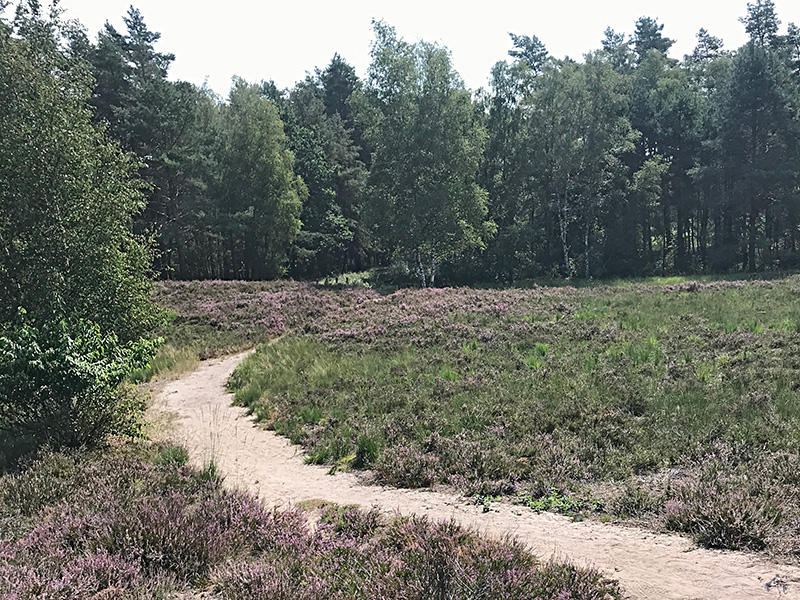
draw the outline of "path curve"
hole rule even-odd
[[[272,505],[285,506],[308,500],[323,500],[345,505],[378,506],[381,510],[424,515],[434,519],[453,519],[470,528],[491,535],[511,534],[527,544],[538,557],[567,559],[580,566],[593,566],[621,582],[627,597],[639,599],[701,599],[714,600],[800,598],[800,568],[772,564],[758,556],[741,553],[700,549],[681,536],[657,534],[645,530],[587,521],[579,522],[551,513],[534,513],[511,505],[495,504],[489,514],[461,498],[438,492],[408,490],[363,484],[352,472],[330,476],[326,468],[304,464],[302,451],[285,439],[252,424],[244,409],[231,406],[232,396],[225,391],[224,383],[237,365],[248,353],[205,363],[194,373],[166,384],[158,394],[152,410],[156,420],[169,425],[160,434],[185,445],[194,464],[202,465],[212,458],[229,485],[254,492]]]

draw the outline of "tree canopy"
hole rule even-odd
[[[411,44],[398,37],[394,29],[380,21],[374,25],[376,38],[373,47],[369,79],[358,99],[365,138],[373,149],[370,177],[369,218],[379,238],[395,251],[413,257],[422,286],[435,281],[437,262],[468,248],[482,248],[493,231],[493,224],[487,220],[486,192],[475,181],[487,133],[472,104],[471,96],[453,69],[448,51],[440,46],[423,42]]]
[[[227,98],[169,76],[174,56],[159,49],[162,35],[149,29],[141,12],[131,7],[119,32],[107,23],[94,43],[78,26],[63,32],[55,60],[71,63],[62,78],[84,120],[74,135],[91,125],[93,134],[118,142],[119,165],[103,170],[112,181],[124,169],[133,182],[124,212],[137,233],[155,239],[154,270],[163,278],[269,278],[286,276],[314,280],[353,271],[384,270],[421,284],[507,281],[542,276],[591,277],[795,268],[800,265],[800,159],[800,28],[782,24],[771,0],[749,2],[741,21],[751,40],[741,48],[729,49],[708,29],[700,28],[695,49],[680,61],[671,54],[674,42],[664,24],[646,15],[636,21],[630,34],[606,28],[598,48],[578,60],[550,56],[543,37],[510,32],[508,59],[494,65],[488,89],[469,91],[455,70],[447,47],[423,41],[407,43],[388,23],[375,23],[371,67],[363,80],[339,53],[289,89],[279,89],[266,77],[259,84],[235,80]],[[32,156],[20,119],[33,104],[7,105],[9,129],[1,142],[20,162]],[[66,257],[56,246],[65,243],[49,230],[37,251]],[[25,117],[46,136],[45,105]],[[34,170],[16,176],[25,189],[47,176]],[[72,170],[76,182],[87,168],[65,161],[54,168]],[[4,59],[19,70],[17,47]],[[22,248],[9,244],[6,260]],[[41,289],[57,289],[41,278]]]
[[[4,125],[0,141],[0,276],[0,322],[14,322],[19,309],[27,310],[27,320],[42,322],[61,316],[91,320],[126,340],[134,340],[157,324],[159,312],[150,303],[152,283],[149,277],[152,254],[149,239],[131,232],[132,219],[145,208],[144,195],[147,186],[138,178],[139,163],[135,155],[125,153],[92,123],[92,111],[88,104],[93,80],[84,62],[71,56],[60,47],[73,33],[37,10],[36,5],[21,5],[12,24],[0,23],[0,119]]]

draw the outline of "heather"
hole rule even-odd
[[[163,282],[156,287],[154,301],[167,309],[168,320],[157,332],[167,340],[147,366],[134,372],[129,379],[135,383],[145,382],[159,375],[178,375],[192,370],[199,361],[226,355],[247,349],[272,338],[283,330],[283,322],[279,314],[263,319],[250,314],[241,316],[239,320],[229,317],[246,308],[250,295],[274,288],[278,283],[255,283],[243,284],[210,280],[189,283]]]
[[[212,469],[198,471],[183,464],[187,453],[175,446],[128,444],[103,452],[42,452],[16,473],[0,477],[0,597],[12,599],[166,598],[195,593],[226,599],[262,597],[294,599],[473,598],[542,598],[588,600],[620,597],[617,585],[594,572],[557,563],[541,563],[513,540],[488,540],[448,522],[437,523],[418,517],[388,518],[373,511],[327,506],[313,513],[298,509],[272,510],[247,493],[224,489]]]
[[[628,519],[693,535],[700,543],[715,547],[757,549],[796,556],[800,550],[800,505],[794,473],[798,458],[797,359],[800,281],[791,277],[766,281],[683,282],[674,284],[486,290],[462,288],[403,290],[384,295],[368,288],[330,288],[287,282],[265,284],[167,283],[160,292],[178,314],[221,329],[274,338],[240,366],[230,381],[238,401],[267,425],[305,448],[309,461],[338,468],[360,468],[382,483],[405,487],[450,486],[483,502],[500,496],[536,509]]]

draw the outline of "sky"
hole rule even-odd
[[[665,26],[663,34],[677,41],[670,54],[679,59],[694,48],[697,31],[702,27],[724,40],[726,49],[736,49],[748,39],[738,18],[746,13],[747,0],[546,0],[470,2],[447,0],[303,0],[263,1],[231,0],[211,2],[204,0],[134,0],[134,5],[141,11],[150,30],[163,34],[157,49],[176,55],[169,77],[201,85],[206,81],[213,90],[226,96],[234,74],[252,82],[271,79],[281,88],[291,87],[316,67],[325,68],[336,51],[354,66],[359,77],[367,73],[372,35],[371,19],[382,19],[396,28],[399,35],[409,41],[423,40],[442,43],[451,50],[454,66],[470,88],[486,87],[493,63],[506,58],[511,45],[508,33],[538,36],[556,58],[567,56],[578,59],[588,51],[599,48],[605,27],[632,34],[635,22],[641,15],[656,18]],[[93,40],[106,21],[124,31],[122,19],[132,0],[60,0],[68,18],[78,19],[86,26]],[[788,22],[800,23],[800,0],[774,0],[784,33]]]

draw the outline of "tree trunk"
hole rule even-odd
[[[227,241],[228,246],[227,253],[229,257],[229,265],[226,269],[225,279],[236,279],[236,259],[235,246],[233,236],[231,231],[230,236]]]
[[[704,207],[701,212],[701,218],[698,242],[701,260],[701,267],[704,272],[707,268],[708,229],[709,215],[709,211],[707,207]]]
[[[424,269],[419,250],[418,249],[416,253],[417,263],[417,275],[420,281],[421,288],[425,288],[427,287],[426,283],[426,279]]]
[[[437,270],[437,265],[436,260],[435,251],[431,251],[431,269],[429,283],[430,287],[434,287],[435,283],[435,279]]]
[[[758,217],[758,211],[755,205],[755,201],[752,201],[748,225],[748,237],[747,258],[748,270],[753,273],[756,269],[756,252],[755,252],[757,232],[756,222]]]
[[[676,271],[682,273],[686,272],[687,263],[686,256],[686,225],[684,211],[680,201],[679,201],[677,205],[676,223],[677,227],[676,236],[676,248],[675,267]]]
[[[589,245],[590,231],[590,219],[587,218],[586,221],[584,235],[585,259],[585,278],[586,280],[590,279],[590,249]]]
[[[667,270],[667,255],[670,249],[672,241],[672,237],[670,213],[670,207],[665,204],[663,208],[663,216],[664,240],[662,250],[662,274],[666,274]]]
[[[175,239],[175,244],[178,262],[178,278],[182,280],[188,280],[188,270],[185,258],[183,236],[178,228]]]
[[[571,277],[571,271],[569,255],[568,230],[566,216],[566,198],[559,210],[559,218],[560,234],[563,254],[565,275],[567,277]]]
[[[765,248],[769,248],[774,257],[775,250],[777,246],[777,237],[774,226],[773,211],[769,205],[765,209],[765,217],[764,238]]]

